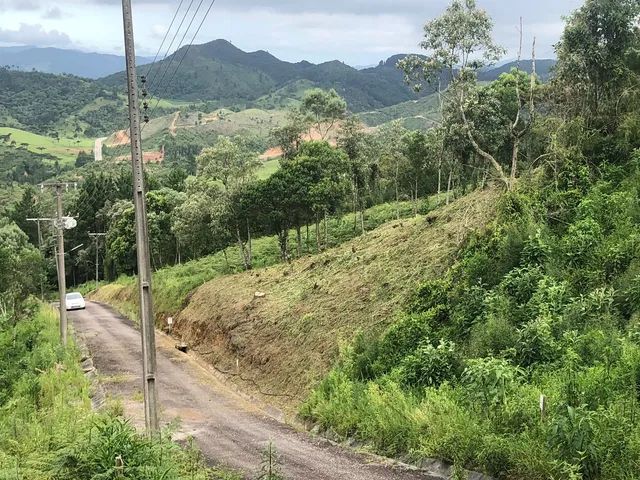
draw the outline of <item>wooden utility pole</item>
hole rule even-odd
[[[138,89],[136,73],[135,52],[131,4],[131,0],[122,0],[128,94],[130,125],[130,136],[132,160],[134,201],[136,224],[136,238],[140,318],[142,342],[143,372],[143,386],[145,405],[145,421],[147,433],[152,435],[158,432],[158,423],[156,377],[155,331],[151,287],[151,272],[143,168],[140,129],[140,118],[138,98]]]
[[[88,235],[94,240],[95,244],[96,255],[95,260],[95,272],[96,290],[98,289],[99,279],[99,241],[100,237],[105,237],[107,233],[89,233]]]

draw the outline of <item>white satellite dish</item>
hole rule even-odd
[[[63,228],[67,230],[74,229],[77,225],[77,220],[71,217],[63,217],[62,222],[63,220]]]

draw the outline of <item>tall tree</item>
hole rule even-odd
[[[309,117],[315,130],[319,135],[321,140],[326,140],[329,134],[338,121],[342,119],[346,115],[347,105],[344,99],[333,89],[327,91],[320,89],[313,89],[306,92],[303,98],[300,109],[303,114]]]
[[[483,149],[477,141],[473,123],[469,121],[467,113],[467,99],[469,92],[475,85],[477,70],[499,59],[505,50],[495,44],[492,38],[493,21],[485,11],[478,8],[475,0],[453,0],[449,6],[441,16],[427,23],[424,28],[424,36],[421,46],[427,53],[426,57],[410,56],[400,61],[399,66],[405,73],[405,80],[419,90],[423,81],[432,81],[440,76],[443,70],[449,73],[451,83],[448,96],[456,106],[469,141],[478,155],[491,165],[502,182],[509,188],[512,182],[495,156]]]
[[[365,153],[365,139],[364,126],[358,118],[352,115],[348,117],[341,126],[338,136],[338,145],[346,154],[348,158],[351,184],[354,219],[354,232],[358,224],[358,212],[360,212],[360,222],[361,228],[364,234],[364,217],[363,213],[364,205],[364,199],[367,187],[367,165]]]
[[[259,164],[257,153],[250,150],[245,143],[242,138],[238,137],[232,139],[227,137],[220,137],[214,146],[209,148],[204,149],[197,159],[199,174],[220,180],[226,189],[230,189],[237,185],[249,180],[255,172]]]
[[[25,189],[19,202],[14,207],[9,216],[23,232],[27,234],[29,240],[34,246],[39,246],[38,231],[38,225],[34,222],[27,221],[27,218],[37,218],[41,216],[41,209],[35,188],[29,185]]]
[[[586,0],[583,6],[577,10],[569,17],[561,40],[556,47],[558,60],[554,82],[562,110],[572,115],[581,114],[585,116],[589,124],[601,123],[611,132],[619,121],[618,108],[624,105],[624,96],[632,90],[637,91],[638,85],[633,76],[634,63],[640,43],[638,24],[640,13],[640,2],[636,0]]]
[[[287,113],[287,121],[283,126],[276,128],[271,131],[271,138],[282,151],[282,160],[287,161],[296,156],[303,142],[304,134],[309,130],[309,123],[307,118],[297,109],[293,109]]]

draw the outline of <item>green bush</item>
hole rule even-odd
[[[456,380],[461,373],[463,368],[462,360],[456,346],[453,342],[442,341],[435,347],[427,341],[423,341],[414,352],[401,360],[398,375],[406,386],[413,387],[438,386],[446,381]]]

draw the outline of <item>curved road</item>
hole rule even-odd
[[[212,463],[221,464],[243,472],[247,478],[255,476],[261,461],[261,454],[269,440],[273,441],[280,455],[282,472],[287,479],[322,480],[379,480],[438,479],[442,478],[384,463],[379,458],[356,453],[296,431],[270,417],[232,391],[199,361],[176,350],[171,339],[159,333],[156,337],[157,355],[158,389],[163,424],[179,418],[181,427],[176,437],[192,435],[203,453]],[[123,318],[111,309],[98,303],[88,302],[86,310],[69,312],[76,331],[89,349],[108,395],[122,400],[126,415],[139,425],[144,425],[141,389],[141,354],[140,335],[131,322]]]

